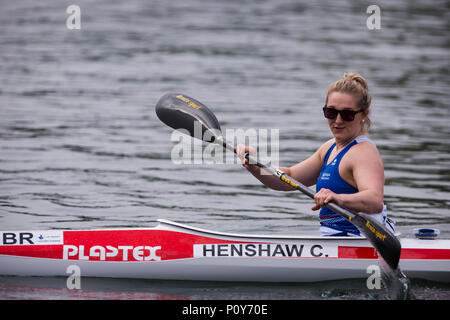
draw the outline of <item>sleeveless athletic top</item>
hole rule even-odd
[[[349,144],[328,164],[327,163],[332,150],[336,147],[336,142],[331,146],[327,152],[324,161],[316,186],[317,193],[320,189],[325,188],[330,190],[337,194],[350,194],[357,193],[358,189],[349,184],[342,179],[339,173],[339,165],[344,155],[348,152],[350,148],[359,143],[365,141],[373,143],[371,140],[364,136],[359,136]],[[336,230],[336,235],[360,235],[359,230],[351,223],[346,219],[326,207],[322,207],[319,217],[321,226],[322,226]]]

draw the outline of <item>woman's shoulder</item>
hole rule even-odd
[[[335,139],[333,138],[331,139],[330,139],[324,143],[318,148],[316,152],[319,156],[321,159],[321,161],[323,161],[328,151],[333,145],[335,143]]]
[[[370,144],[371,144],[376,147],[376,145],[374,141],[369,138],[365,135],[361,135],[357,137],[356,136],[355,141],[359,144],[363,144],[361,143],[368,142]]]
[[[380,154],[376,145],[374,141],[365,136],[359,136],[354,140],[358,143],[351,148],[350,149],[347,155],[355,160],[361,160],[366,159],[372,157],[380,157]]]
[[[378,172],[382,175],[384,165],[380,154],[375,144],[371,141],[361,141],[361,140],[354,145],[347,151],[342,158],[340,170],[342,169],[344,173],[348,170],[354,172],[357,168],[365,171]]]

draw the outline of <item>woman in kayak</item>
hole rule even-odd
[[[383,162],[375,144],[365,136],[370,126],[369,111],[371,99],[365,79],[357,73],[347,73],[339,80],[329,85],[323,112],[334,138],[327,141],[312,155],[305,160],[291,167],[280,167],[279,169],[296,180],[307,186],[316,185],[315,204],[311,210],[320,210],[320,231],[322,235],[347,236],[360,236],[359,230],[347,220],[329,209],[324,205],[331,201],[351,211],[371,214],[380,222],[387,225],[393,232],[393,224],[386,214],[386,207],[383,202],[383,189],[385,180]],[[261,169],[243,157],[246,152],[255,153],[255,149],[249,146],[237,145],[237,153],[243,162],[243,166],[265,185],[275,190],[288,191],[296,190],[272,175],[261,174]]]

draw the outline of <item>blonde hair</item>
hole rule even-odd
[[[355,72],[350,73],[345,73],[342,78],[337,81],[329,85],[325,104],[327,104],[329,95],[333,92],[340,92],[349,94],[353,96],[356,100],[356,104],[360,109],[364,111],[369,109],[371,102],[371,95],[369,94],[368,87],[366,80],[359,74]],[[367,132],[370,127],[371,122],[368,116],[366,120],[363,124],[363,131]]]

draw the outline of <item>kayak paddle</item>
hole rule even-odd
[[[159,100],[156,106],[156,113],[158,117],[162,122],[171,127],[178,130],[187,130],[191,136],[209,143],[216,143],[229,150],[236,153],[236,149],[225,141],[221,133],[220,125],[217,119],[211,110],[199,101],[180,93],[168,93]],[[333,203],[328,203],[326,206],[354,224],[366,237],[375,248],[384,260],[393,270],[397,270],[401,251],[401,246],[400,242],[385,226],[381,224],[369,215],[361,212],[356,214]],[[272,167],[258,162],[255,158],[247,153],[245,157],[249,159],[250,163],[254,163],[266,171],[277,177],[282,181],[305,194],[311,198],[314,198],[315,192],[287,175],[283,172]],[[196,123],[200,124],[201,132],[196,132],[195,127]]]

